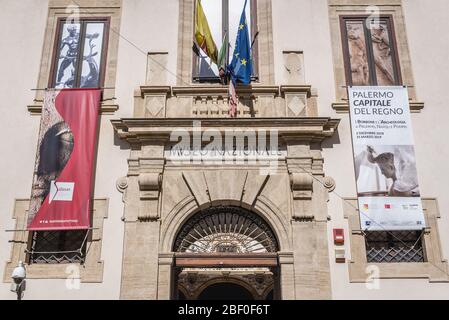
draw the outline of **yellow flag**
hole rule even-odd
[[[218,52],[217,48],[212,36],[207,19],[204,13],[200,0],[197,0],[196,10],[195,29],[195,36],[197,43],[200,47],[215,64],[217,64],[217,60]]]

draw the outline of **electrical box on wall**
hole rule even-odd
[[[333,229],[333,233],[334,243],[336,245],[344,245],[344,229]]]
[[[336,263],[345,263],[346,261],[345,253],[345,249],[335,249],[335,259]]]

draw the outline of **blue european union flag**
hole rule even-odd
[[[247,85],[251,83],[252,68],[251,49],[249,33],[248,25],[246,19],[245,9],[246,9],[247,0],[245,0],[245,4],[241,16],[232,60],[229,66],[229,71],[231,76],[231,80],[236,84],[237,80],[243,84]]]

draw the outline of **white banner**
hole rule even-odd
[[[420,230],[425,228],[425,222],[419,188],[412,130],[407,87],[349,87],[350,110],[355,170],[361,226],[362,230],[378,231],[383,230]]]

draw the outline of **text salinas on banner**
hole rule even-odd
[[[90,225],[91,199],[95,153],[101,91],[97,89],[66,89],[46,91],[43,105],[32,191],[28,220],[28,230],[61,230],[88,229]]]
[[[349,87],[350,112],[355,170],[361,226],[363,230],[377,231],[382,230],[420,230],[425,228],[425,222],[420,195],[414,146],[407,88],[403,87],[363,87]]]

